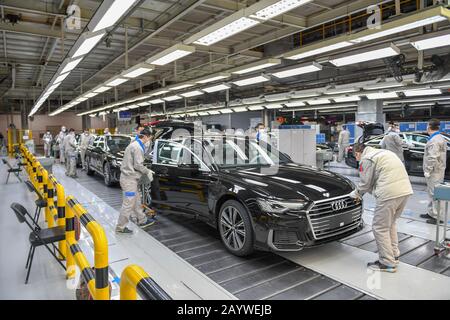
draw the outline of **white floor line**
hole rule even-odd
[[[374,272],[366,268],[367,263],[378,259],[378,255],[374,253],[340,243],[335,242],[324,246],[310,250],[306,250],[296,253],[287,253],[279,254],[284,258],[308,268],[314,271],[325,275],[350,287],[354,288],[380,299],[395,300],[393,299],[408,300],[412,299],[429,300],[433,299],[440,300],[450,300],[450,277],[438,274],[403,263],[400,263],[397,273],[393,274],[387,273]]]

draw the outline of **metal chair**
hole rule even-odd
[[[36,248],[40,246],[45,246],[46,248],[61,266],[65,271],[66,269],[63,263],[58,259],[57,255],[53,252],[49,246],[50,245],[62,256],[62,254],[55,244],[61,241],[65,240],[65,227],[57,227],[42,229],[36,224],[31,216],[23,206],[17,203],[12,203],[11,208],[15,214],[20,224],[21,223],[26,223],[31,230],[29,237],[30,247],[25,268],[28,269],[25,282],[27,284],[29,278],[35,251]]]
[[[37,224],[39,220],[40,214],[42,209],[47,207],[48,204],[46,200],[42,198],[41,194],[40,193],[30,181],[26,181],[25,183],[30,192],[35,192],[39,199],[35,200],[36,209],[35,209],[33,221]]]
[[[8,173],[6,181],[5,185],[6,184],[8,184],[9,178],[11,173],[13,173],[19,181],[20,182],[22,182],[21,177],[20,179],[19,173],[23,171],[22,170],[21,167],[15,168],[13,168],[9,162],[7,160],[3,159],[2,158],[2,162],[10,169],[8,169]]]

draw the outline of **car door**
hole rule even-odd
[[[425,146],[427,142],[427,137],[423,135],[411,133],[405,133],[405,137],[408,144],[409,144],[408,149],[404,152],[405,158],[405,165],[408,173],[414,174],[418,174],[423,175],[423,161]]]

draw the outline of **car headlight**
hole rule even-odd
[[[259,198],[261,199],[257,199],[258,204],[263,211],[269,213],[285,213],[292,210],[293,211],[299,211],[305,208],[308,202],[304,201],[281,201],[269,199],[265,199]]]

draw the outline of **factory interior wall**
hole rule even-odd
[[[201,120],[205,124],[221,124],[224,129],[231,129],[229,128],[242,129],[247,130],[250,126],[251,118],[261,118],[262,116],[261,112],[256,111],[254,112],[238,113],[219,115],[205,117]],[[231,127],[229,126],[231,122]]]
[[[12,122],[15,124],[16,128],[21,128],[21,115],[19,114],[1,114],[0,117],[0,131],[6,138],[7,134],[7,130],[10,123],[11,125],[11,116],[12,118]]]

